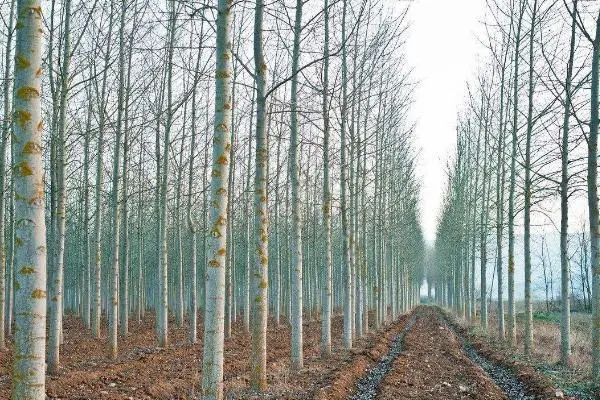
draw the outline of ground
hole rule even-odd
[[[426,308],[419,313],[414,327],[406,334],[402,352],[395,362],[391,371],[384,380],[380,398],[389,400],[402,398],[411,399],[458,399],[463,398],[499,400],[507,398],[503,392],[485,373],[482,369],[468,358],[456,336],[448,327],[433,308]]]
[[[513,399],[510,386],[520,385],[531,398],[556,398],[563,393],[549,381],[541,379],[538,372],[521,368],[511,369],[500,366],[504,361],[491,349],[483,348],[476,337],[471,337],[467,328],[454,321],[436,307],[421,306],[380,330],[356,341],[353,350],[343,350],[341,346],[342,316],[335,316],[333,323],[334,351],[330,358],[322,359],[319,354],[320,322],[316,320],[306,322],[304,328],[305,368],[294,374],[289,370],[290,346],[290,331],[286,323],[278,327],[273,323],[268,324],[268,372],[269,390],[261,395],[248,389],[250,335],[244,331],[240,320],[234,324],[232,336],[225,341],[225,388],[229,399],[372,399]],[[165,349],[156,347],[153,318],[149,316],[142,324],[132,322],[129,336],[120,340],[120,354],[117,360],[109,360],[106,339],[97,340],[90,337],[76,317],[66,318],[64,343],[62,349],[62,370],[56,376],[48,376],[47,392],[49,399],[192,399],[199,391],[202,344],[188,345],[186,329],[171,328],[170,345]],[[11,353],[3,350],[0,354],[0,399],[9,399]],[[507,386],[495,374],[496,369],[505,370],[515,380]],[[480,356],[480,352],[495,361],[488,363]],[[370,385],[370,394],[361,389]],[[486,365],[495,369],[488,372]]]
[[[510,365],[528,365],[548,379],[551,385],[564,389],[566,393],[582,399],[600,399],[599,388],[591,384],[591,317],[589,313],[571,312],[571,364],[568,368],[560,365],[560,314],[556,312],[549,312],[539,305],[534,304],[533,333],[533,350],[531,358],[526,359],[523,354],[523,321],[525,316],[521,313],[517,314],[517,341],[520,345],[515,348],[508,348],[503,341],[498,338],[495,307],[491,307],[490,325],[487,333],[478,328],[478,324],[470,324],[464,320],[460,322],[472,342],[481,350],[493,358],[499,359]]]

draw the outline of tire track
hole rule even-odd
[[[466,355],[477,365],[482,368],[494,383],[499,386],[510,400],[526,400],[535,399],[535,397],[526,395],[525,386],[513,373],[506,368],[495,364],[491,362],[477,351],[463,335],[458,332],[455,328],[439,310],[438,312],[440,317],[447,327],[459,340]]]
[[[416,315],[413,315],[408,323],[398,335],[394,339],[390,351],[382,357],[379,363],[368,371],[367,375],[360,379],[356,384],[356,392],[348,398],[351,400],[368,400],[375,399],[379,391],[381,383],[392,367],[393,363],[402,351],[402,344],[406,333],[416,324]]]
[[[501,400],[512,399],[466,352],[460,339],[447,325],[435,307],[421,306],[415,309],[416,321],[414,328],[405,335],[401,351],[386,375],[380,382],[375,398],[385,400],[407,399],[432,400],[466,399],[487,400]]]

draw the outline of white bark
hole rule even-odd
[[[571,86],[572,80],[575,50],[576,28],[577,22],[576,20],[578,0],[573,0],[573,6],[571,24],[571,31],[569,57],[567,65],[567,72],[565,82],[564,116],[562,133],[561,154],[561,226],[560,230],[561,272],[561,341],[560,345],[561,357],[561,363],[565,366],[569,364],[570,354],[570,302],[569,289],[570,273],[568,255],[568,219],[569,175],[568,167],[569,159],[569,127],[572,90]]]
[[[323,222],[325,233],[325,262],[322,307],[322,329],[321,350],[322,356],[329,356],[331,353],[331,328],[332,306],[332,254],[331,231],[331,197],[329,163],[330,154],[329,143],[329,1],[324,0],[324,52],[322,108],[323,120],[323,169],[324,173],[323,180]]]
[[[117,357],[118,351],[119,291],[119,277],[120,273],[119,266],[120,224],[120,188],[121,179],[120,175],[121,171],[120,159],[121,155],[121,141],[123,120],[125,80],[125,48],[124,35],[126,12],[126,3],[121,1],[120,29],[119,30],[119,81],[117,107],[117,115],[114,150],[111,199],[112,219],[112,231],[111,233],[114,246],[112,257],[112,278],[110,308],[109,331],[110,355],[113,359]]]
[[[223,400],[223,377],[225,274],[227,226],[228,182],[230,141],[229,134],[231,127],[232,96],[231,79],[232,74],[231,29],[231,2],[227,0],[218,0],[216,28],[216,74],[212,176],[211,182],[210,221],[208,264],[206,268],[206,301],[202,381],[201,395],[203,400]]]
[[[5,220],[5,191],[4,191],[6,171],[6,160],[7,146],[9,138],[10,112],[11,107],[10,102],[11,87],[9,83],[12,64],[13,17],[16,0],[11,0],[10,7],[10,12],[8,16],[8,32],[6,40],[6,49],[4,61],[3,90],[3,104],[4,116],[1,131],[0,156],[0,349],[5,348],[5,331],[10,329],[10,320],[7,316],[10,305],[10,290],[7,297],[6,288],[6,272],[7,268],[6,259]],[[13,267],[9,264],[9,268]]]
[[[301,229],[302,225],[301,216],[301,207],[298,159],[298,115],[297,108],[298,74],[300,54],[300,41],[302,17],[303,0],[297,0],[294,27],[294,39],[292,60],[291,105],[291,131],[289,157],[289,170],[291,185],[292,226],[291,243],[291,325],[292,329],[291,346],[291,366],[293,370],[300,370],[303,366],[303,280],[302,240]]]
[[[255,251],[252,286],[253,286],[252,313],[251,380],[251,386],[258,390],[265,390],[267,386],[267,375],[266,371],[267,357],[267,341],[268,291],[268,242],[269,229],[267,187],[269,154],[267,140],[266,117],[266,102],[267,68],[263,48],[263,15],[264,5],[263,0],[256,0],[255,11],[254,36],[254,57],[255,67],[254,71],[256,88],[256,145],[254,191],[254,203]]]
[[[42,27],[42,10],[39,0],[20,0],[17,7],[15,65],[13,142],[14,156],[13,162],[15,199],[15,336],[13,370],[12,400],[45,400],[46,292],[46,234],[44,214],[45,209],[41,139],[42,129],[40,96],[42,64],[41,45],[43,32]]]

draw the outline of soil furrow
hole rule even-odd
[[[370,400],[376,398],[381,382],[390,370],[396,358],[398,357],[402,350],[402,343],[405,335],[414,325],[416,321],[416,316],[413,315],[410,321],[398,335],[394,339],[390,351],[382,357],[380,362],[367,373],[367,375],[359,380],[356,385],[357,388],[355,393],[349,398],[353,400]]]
[[[392,368],[382,381],[377,398],[389,400],[394,399],[461,399],[504,400],[508,398],[502,389],[474,362],[467,356],[459,339],[448,327],[434,307],[419,307],[415,310],[416,322],[413,328],[405,334],[403,345],[403,349],[394,362]]]
[[[461,335],[442,317],[447,326],[459,340],[465,353],[473,362],[481,367],[487,374],[505,393],[510,400],[521,400],[534,399],[534,397],[526,395],[525,388],[522,382],[519,381],[509,370],[491,362],[477,352],[477,351],[468,341],[465,337]]]

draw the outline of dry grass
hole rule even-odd
[[[553,314],[535,314],[533,326],[533,348],[532,361],[547,364],[558,364],[560,361],[560,327]],[[580,371],[588,375],[591,371],[590,365],[591,361],[591,318],[589,314],[574,313],[571,317],[571,367]],[[517,315],[517,342],[518,346],[515,350],[518,355],[523,356],[524,331],[523,324],[523,314]],[[499,340],[496,315],[491,315],[489,323],[489,336],[493,336],[495,340]]]
[[[533,337],[533,350],[531,358],[526,359],[524,355],[524,340],[523,313],[517,313],[517,347],[513,349],[507,349],[505,341],[499,338],[497,326],[497,319],[495,310],[490,310],[489,325],[488,333],[483,332],[480,327],[478,319],[472,324],[467,321],[463,321],[476,335],[485,337],[486,341],[507,352],[507,357],[526,362],[551,379],[555,385],[582,399],[595,398],[593,393],[595,389],[591,381],[591,315],[584,313],[571,313],[571,350],[570,365],[566,367],[560,364],[560,336],[559,313],[534,312]]]

